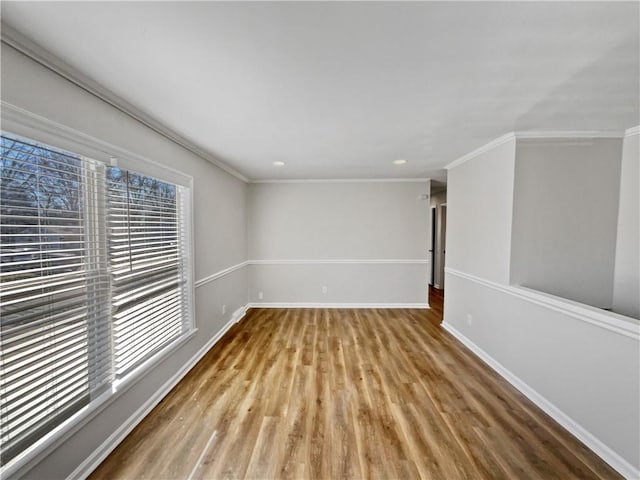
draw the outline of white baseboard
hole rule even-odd
[[[320,308],[333,309],[337,308],[348,309],[429,309],[430,307],[428,303],[249,303],[246,308]]]
[[[213,337],[177,372],[170,378],[112,434],[90,455],[70,474],[67,480],[86,479],[100,464],[125,438],[151,411],[178,383],[197,363],[223,336],[232,326],[244,317],[247,307],[242,307],[233,314],[231,318],[214,337]]]
[[[245,316],[248,309],[248,305],[244,305],[246,306],[243,306],[238,309],[232,314],[230,322],[234,324],[240,322],[244,316]]]
[[[640,471],[566,414],[487,353],[445,320],[442,324],[443,328],[456,338],[488,365],[541,409],[577,438],[607,463],[627,479],[640,479]]]

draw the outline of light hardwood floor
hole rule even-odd
[[[329,478],[524,479],[620,478],[611,468],[519,393],[440,327],[443,296],[431,293],[432,310],[252,309],[204,358],[97,469],[90,479],[316,478]]]

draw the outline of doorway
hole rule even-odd
[[[428,222],[431,228],[429,239],[429,253],[428,258],[430,262],[429,275],[429,282],[430,292],[433,288],[438,291],[433,294],[442,295],[444,287],[444,267],[445,269],[446,242],[447,190],[446,183],[432,180],[430,186],[430,213],[431,217]]]
[[[436,257],[435,253],[436,243],[436,207],[431,207],[431,236],[429,254],[430,269],[429,286],[433,286],[435,281],[435,276],[436,272],[435,261]]]
[[[447,209],[447,204],[445,202],[439,206],[438,223],[437,251],[438,255],[437,264],[437,276],[438,282],[433,284],[437,289],[444,290],[445,273],[444,271],[446,263],[446,231]]]

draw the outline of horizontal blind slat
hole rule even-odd
[[[0,188],[0,339],[0,387],[4,405],[0,412],[0,468],[107,388],[116,376],[120,378],[175,339],[188,327],[185,227],[184,188],[154,178],[98,163],[54,148],[3,134],[1,139]]]
[[[90,160],[3,134],[0,143],[0,305],[0,389],[2,393],[0,465],[4,465],[83,406],[112,375],[110,342],[109,307],[101,298],[108,299],[107,244],[104,218],[94,214],[105,207],[104,168]]]

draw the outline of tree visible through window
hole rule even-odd
[[[125,171],[110,166],[107,170],[107,205],[109,228],[109,254],[113,286],[114,352],[115,371],[118,376],[122,376],[144,356],[166,343],[166,339],[177,336],[181,331],[184,313],[182,306],[183,284],[178,222],[178,206],[175,186],[149,177]]]
[[[182,187],[8,135],[1,136],[0,175],[0,465],[5,466],[48,433],[109,389],[110,385],[191,327],[188,296],[185,208],[186,196]]]

